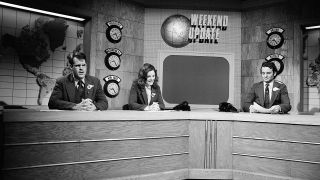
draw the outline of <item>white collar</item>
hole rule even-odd
[[[272,81],[268,83],[269,85],[269,89],[273,87],[274,81],[273,79]],[[263,82],[264,87],[265,87],[267,83],[265,82]]]
[[[75,86],[79,86],[78,85],[79,80],[75,78],[74,79]],[[85,79],[80,80],[82,81],[85,86]]]

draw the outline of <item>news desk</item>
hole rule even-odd
[[[211,111],[171,112],[147,112],[114,110],[91,112],[19,110],[3,110],[1,117],[2,121],[1,125],[2,161],[2,179],[38,179],[71,180],[76,179],[148,180],[217,179],[252,180],[308,179],[313,180],[320,179],[320,115],[277,115],[238,113],[227,113]]]

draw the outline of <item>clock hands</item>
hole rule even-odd
[[[116,92],[114,88],[112,86],[111,90],[112,90],[115,95],[116,93]]]

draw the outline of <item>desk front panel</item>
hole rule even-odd
[[[4,161],[3,165],[5,178],[10,179],[31,179],[35,177],[39,179],[82,179],[109,178],[121,176],[135,175],[187,168],[188,164],[188,156],[189,122],[185,120],[157,121],[88,121],[77,122],[54,122],[4,122]]]
[[[319,126],[305,125],[292,125],[284,124],[264,123],[242,122],[234,122],[233,127],[233,165],[234,169],[280,176],[307,179],[319,179],[320,175],[320,131]]]

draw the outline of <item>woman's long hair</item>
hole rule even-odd
[[[157,71],[154,66],[148,63],[145,63],[140,69],[138,75],[138,77],[137,82],[139,86],[144,87],[146,85],[147,77],[148,72],[153,71],[155,72],[155,78],[154,82],[152,86],[154,87],[158,86],[157,85],[158,80]]]

